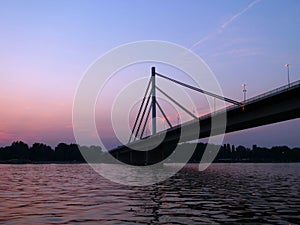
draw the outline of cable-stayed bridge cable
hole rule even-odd
[[[150,105],[146,118],[142,131],[140,137],[141,140],[142,138],[142,137],[146,127],[148,119],[149,119],[149,117],[152,107],[152,105]]]
[[[172,125],[164,112],[162,108],[158,102],[157,100],[156,103],[164,117],[170,127],[171,129],[172,127]]]
[[[136,135],[134,137],[134,141],[135,141],[137,136],[138,136],[139,131],[144,118],[147,107],[149,103],[151,96],[151,92],[148,96],[147,100],[146,105],[143,111],[142,116],[139,123],[138,128],[136,132]]]
[[[166,79],[183,86],[199,92],[216,98],[220,99],[220,100],[228,102],[236,105],[243,106],[244,104],[240,102],[234,100],[221,96],[218,95],[204,90],[190,85],[184,83],[168,77],[164,75],[157,73],[156,74],[156,75],[162,78]]]
[[[197,117],[190,112],[184,107],[174,99],[167,94],[158,87],[156,85],[157,90],[158,90],[164,95],[172,101],[183,110],[188,114],[195,119],[199,119]]]
[[[132,136],[134,133],[139,117],[145,101],[147,94],[149,90],[150,85],[152,81],[151,79],[150,79],[147,86],[143,99],[138,112],[138,116],[137,116],[132,130],[128,143],[131,141]]]

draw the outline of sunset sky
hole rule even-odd
[[[0,121],[0,146],[9,145],[12,141],[22,140],[28,143],[41,142],[54,146],[61,142],[74,142],[72,126],[72,107],[74,95],[81,78],[91,63],[109,50],[125,43],[144,40],[160,40],[172,42],[190,49],[205,61],[217,77],[225,96],[241,101],[243,96],[241,83],[246,83],[248,98],[287,84],[287,69],[283,64],[290,63],[290,82],[300,80],[300,1],[296,0],[230,0],[226,1],[168,0],[163,1],[115,0],[110,1],[58,0],[32,1],[0,0],[0,102],[1,106]],[[224,143],[267,146],[277,145],[300,146],[299,132],[300,128],[300,119],[234,133],[226,136]]]

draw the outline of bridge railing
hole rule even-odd
[[[287,91],[288,90],[293,89],[299,86],[300,84],[300,80],[293,82],[288,85],[285,85],[283,86],[272,90],[256,96],[248,99],[246,102],[247,103],[251,102],[251,103],[264,98],[269,97],[276,94]]]
[[[245,101],[245,105],[267,98],[285,91],[296,88],[299,86],[300,86],[300,80],[293,82],[288,85],[285,85],[267,92],[261,94],[248,99]],[[216,111],[211,113],[209,113],[198,118],[201,120],[211,117],[211,115],[214,115],[218,114],[223,113],[226,111],[232,110],[240,107],[241,106],[231,105],[227,107]]]

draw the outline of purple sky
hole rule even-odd
[[[226,97],[242,101],[242,83],[246,83],[248,98],[287,84],[287,69],[283,64],[290,63],[290,80],[295,81],[300,79],[300,44],[300,1],[295,0],[217,1],[201,1],[191,0],[141,1],[135,0],[91,1],[75,0],[33,1],[1,0],[0,5],[0,99],[1,106],[0,129],[0,146],[7,145],[16,140],[22,140],[31,144],[35,142],[43,142],[54,146],[60,142],[74,142],[72,126],[72,107],[75,91],[84,73],[94,60],[111,49],[125,43],[143,40],[160,40],[173,42],[190,49],[206,62],[217,78]],[[299,130],[300,120],[295,120],[226,135],[225,143],[249,145],[256,144],[263,146],[281,145],[300,146]],[[98,126],[102,133],[106,133],[106,140],[113,139],[104,127]],[[123,84],[120,80],[115,82],[115,88],[121,88]],[[103,103],[100,108],[109,107]],[[107,91],[107,100],[111,94]]]

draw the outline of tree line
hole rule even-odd
[[[256,146],[258,145],[253,145],[252,148],[247,148],[241,145],[237,146],[228,144],[224,144],[223,146],[217,146],[221,148],[220,149],[214,161],[215,162],[300,162],[300,148],[290,148],[286,146],[275,146],[270,148],[260,147]],[[195,151],[190,160],[190,162],[199,162],[201,159],[207,146],[207,144],[202,143],[198,143]],[[187,147],[188,143],[186,143],[181,145],[179,149],[183,148],[182,150]]]
[[[70,144],[60,143],[53,149],[52,147],[42,143],[35,143],[31,146],[21,141],[17,141],[12,143],[10,146],[0,147],[0,163],[21,163],[44,162],[73,162],[86,163],[81,153],[77,144]],[[238,146],[227,144],[222,145],[224,146],[216,146],[221,148],[220,149],[215,159],[215,162],[300,162],[300,148],[290,148],[286,146],[275,146],[271,148],[258,147],[257,145],[253,145],[251,149],[240,145]],[[194,152],[189,162],[198,162],[201,160],[207,145],[204,143],[198,143]],[[80,147],[81,151],[86,151],[92,154],[101,156],[102,157],[106,157],[108,153],[102,151],[101,147],[95,146],[88,147]],[[179,145],[176,151],[183,151],[192,143],[184,143]]]
[[[30,147],[25,143],[21,141],[16,141],[18,142],[13,142],[10,146],[2,147],[0,149],[0,162],[4,163],[7,162],[17,163],[44,162],[77,162],[84,163],[85,161],[79,149],[77,144],[69,144],[61,143],[57,145],[54,149],[52,147],[42,143],[35,143]],[[95,152],[97,154],[103,154],[102,149],[96,146],[92,146],[90,147],[82,147],[82,150],[85,151]]]

